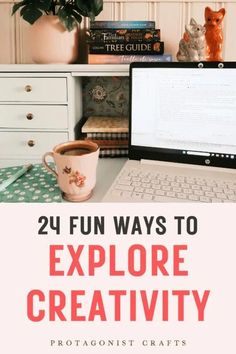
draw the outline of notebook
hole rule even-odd
[[[130,67],[130,107],[129,158],[109,190],[102,201],[117,202],[186,202],[236,202],[236,63],[232,62],[219,63],[215,62],[203,62],[201,63],[132,63]]]

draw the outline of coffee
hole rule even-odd
[[[79,148],[74,148],[61,151],[62,156],[63,155],[72,156],[80,156],[88,154],[92,151],[86,148],[81,147]]]

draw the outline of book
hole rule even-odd
[[[94,43],[90,44],[89,49],[89,53],[92,54],[111,54],[115,55],[130,54],[140,54],[147,55],[158,54],[160,55],[164,53],[164,42],[158,41],[160,42],[152,42],[144,43],[146,42],[124,43],[113,43],[109,44],[105,43]]]
[[[98,140],[102,139],[103,140],[107,139],[110,140],[128,140],[129,134],[127,133],[119,133],[101,132],[98,132],[94,133],[87,133],[86,136],[87,139]]]
[[[156,30],[148,29],[138,29],[136,30],[132,29],[102,30],[94,29],[96,30],[91,30],[87,32],[88,43],[101,42],[107,43],[128,42],[141,42],[160,41],[161,38],[160,29],[154,29]]]
[[[123,157],[128,156],[128,149],[124,148],[109,148],[105,149],[100,149],[99,153],[99,157],[101,158],[106,157]]]
[[[116,132],[127,133],[128,131],[128,118],[126,117],[110,117],[94,116],[90,116],[82,127],[81,131],[83,132],[81,133],[96,132],[111,132],[118,133]]]
[[[85,138],[85,140],[88,140],[94,142],[101,148],[120,148],[118,147],[128,148],[128,140],[118,140],[98,139],[93,139]]]
[[[172,55],[170,54],[156,55],[121,55],[99,54],[89,54],[88,57],[88,63],[91,64],[129,64],[133,62],[172,62]]]
[[[93,29],[148,29],[155,29],[155,21],[92,21],[90,24],[90,28]]]

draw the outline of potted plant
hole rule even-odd
[[[37,63],[74,63],[78,56],[78,25],[82,20],[83,17],[88,17],[92,20],[103,10],[103,0],[24,0],[13,5],[12,14],[15,14],[20,9],[20,16],[31,25],[30,32],[30,37],[29,44],[31,51],[33,61]]]

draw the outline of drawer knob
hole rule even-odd
[[[35,116],[31,113],[28,113],[26,116],[26,117],[28,120],[32,120],[34,117]]]
[[[35,146],[35,141],[33,140],[29,140],[28,142],[28,146],[31,147]]]
[[[26,93],[27,92],[31,92],[32,90],[32,86],[30,85],[26,85],[25,88]]]

